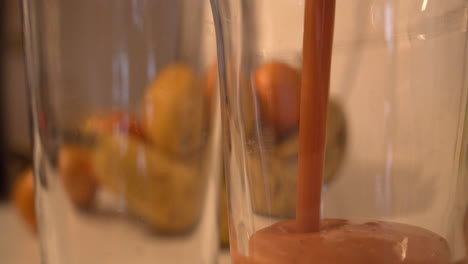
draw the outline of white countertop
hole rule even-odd
[[[9,203],[0,203],[0,263],[5,264],[40,264],[39,249],[39,245],[37,237],[32,232],[27,229],[25,225]],[[221,250],[218,263],[222,264],[226,264],[230,263],[228,252],[225,250]]]
[[[6,264],[40,264],[39,253],[39,246],[37,238],[31,231],[27,230],[26,226],[11,206],[7,203],[0,203],[0,262]]]

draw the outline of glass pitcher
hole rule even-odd
[[[224,151],[229,200],[231,256],[235,263],[462,263],[467,254],[463,232],[468,188],[466,176],[466,114],[468,85],[467,72],[467,31],[468,3],[464,0],[337,0],[327,125],[324,182],[321,197],[322,230],[317,234],[299,234],[288,223],[295,217],[298,162],[299,99],[300,95],[304,13],[304,0],[211,0],[217,33],[223,124],[225,140]]]

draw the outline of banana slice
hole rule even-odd
[[[128,135],[110,134],[102,136],[93,154],[96,173],[101,182],[116,194],[124,197],[128,204],[129,210],[150,224],[159,232],[170,234],[180,234],[190,231],[197,222],[200,216],[204,191],[204,184],[205,178],[201,174],[201,166],[199,161],[186,162],[170,158],[144,142]]]

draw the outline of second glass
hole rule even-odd
[[[237,0],[211,0],[217,28],[225,142],[225,161],[229,199],[231,250],[233,263],[340,263],[409,263],[434,264],[462,263],[466,255],[463,226],[466,203],[465,172],[462,168],[467,161],[463,154],[467,149],[465,124],[468,88],[466,82],[467,5],[465,0],[337,0],[327,128],[324,185],[321,201],[322,231],[315,233],[300,233],[293,220],[296,212],[300,107],[304,10],[304,1]]]

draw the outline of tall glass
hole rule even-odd
[[[215,263],[218,248],[217,211],[220,125],[216,118],[214,89],[207,80],[207,68],[216,61],[214,47],[214,27],[205,18],[211,16],[208,3],[196,0],[115,1],[111,0],[45,1],[23,0],[23,7],[28,76],[33,126],[36,199],[43,264],[104,263]]]
[[[295,218],[300,116],[301,75],[304,15],[304,0],[211,0],[217,33],[225,146],[225,163],[229,196],[231,249],[232,258],[235,263],[447,263],[462,261],[466,256],[463,226],[466,203],[466,171],[462,169],[466,161],[466,114],[468,85],[467,72],[467,29],[468,7],[466,0],[337,0],[328,112],[324,183],[321,199],[322,230],[317,233],[299,233],[293,223],[283,221]]]

